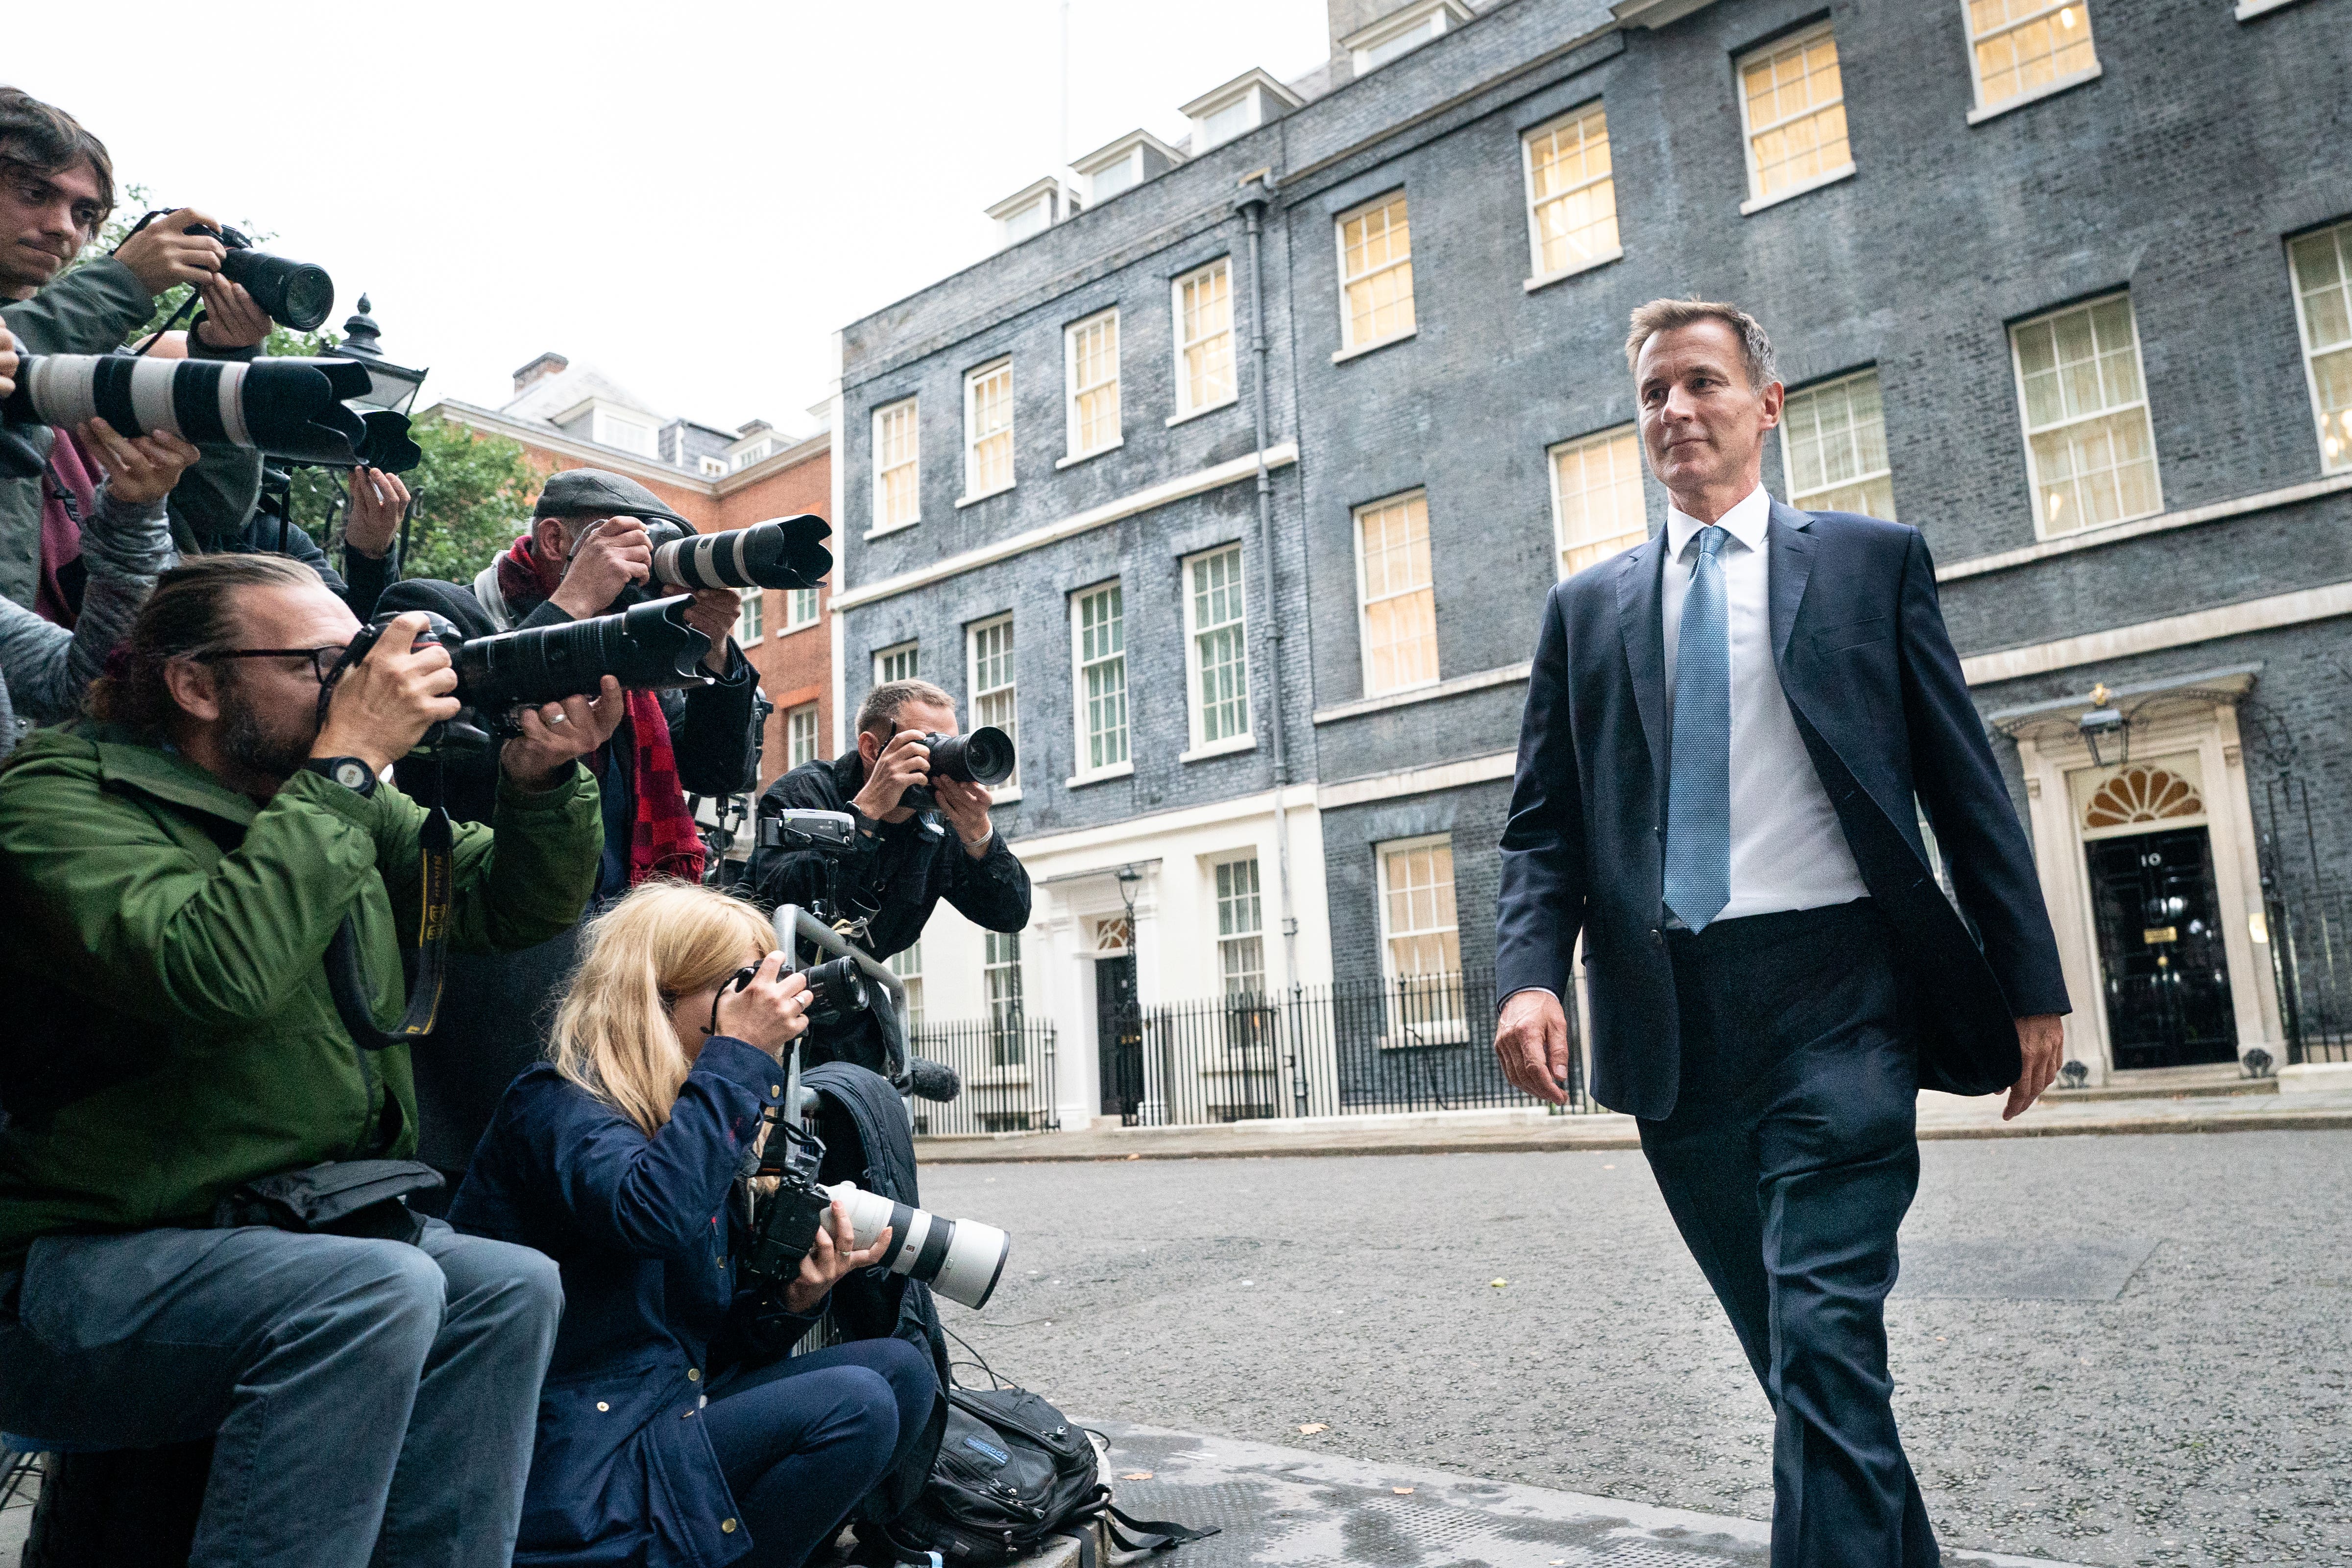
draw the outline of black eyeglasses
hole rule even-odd
[[[247,649],[216,650],[193,655],[197,662],[215,662],[240,659],[274,657],[308,659],[317,680],[323,685],[346,651],[344,644],[306,648]]]

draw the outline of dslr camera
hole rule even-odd
[[[614,604],[616,610],[664,594],[714,588],[792,590],[815,588],[829,572],[834,559],[824,541],[830,536],[830,525],[813,513],[760,522],[742,528],[702,536],[667,518],[643,519],[654,549],[649,583],[631,586]],[[573,554],[597,531],[593,528],[583,530],[573,543]]]
[[[923,737],[929,755],[930,777],[994,786],[1012,777],[1017,762],[1013,737],[1001,728],[984,726],[965,735],[947,736],[931,731]],[[936,792],[928,785],[914,785],[902,791],[901,802],[921,811],[937,808]]]

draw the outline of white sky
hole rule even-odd
[[[68,109],[110,146],[120,183],[277,232],[269,248],[326,267],[339,286],[335,326],[369,293],[393,359],[433,368],[419,406],[447,396],[494,407],[509,396],[511,370],[550,349],[598,367],[658,410],[729,428],[757,416],[802,433],[833,377],[832,331],[990,253],[993,229],[982,209],[1049,172],[1059,158],[1058,0],[848,0],[842,4],[535,4],[417,0],[396,7],[226,0],[211,6],[21,0],[0,32],[0,79]],[[1286,80],[1317,66],[1328,51],[1324,0],[1070,0],[1070,154],[1083,154],[1140,125],[1172,141],[1187,129],[1175,107],[1256,65]]]

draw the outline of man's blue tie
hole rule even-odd
[[[1677,648],[1664,862],[1664,902],[1691,932],[1702,931],[1729,901],[1729,770],[1730,681],[1726,587],[1717,554],[1727,534],[1721,526],[1708,526],[1696,535],[1699,552],[1682,609]]]

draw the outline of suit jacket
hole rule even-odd
[[[2060,965],[2030,851],[1940,617],[1931,558],[1916,528],[1848,513],[1808,514],[1774,502],[1767,538],[1771,639],[1780,685],[1867,887],[1894,929],[1919,1040],[1921,1085],[1969,1095],[2005,1090],[2021,1071],[2012,1018],[2069,1010]],[[1679,1019],[1664,929],[1663,857],[1670,739],[1661,622],[1664,533],[1553,588],[1548,600],[1528,688],[1511,808],[1501,842],[1496,995],[1538,987],[1567,998],[1576,938],[1584,936],[1592,1017],[1592,1091],[1601,1104],[1652,1119],[1670,1115],[1679,1092]],[[1917,829],[1916,796],[1948,861],[1958,912],[1938,885]]]

